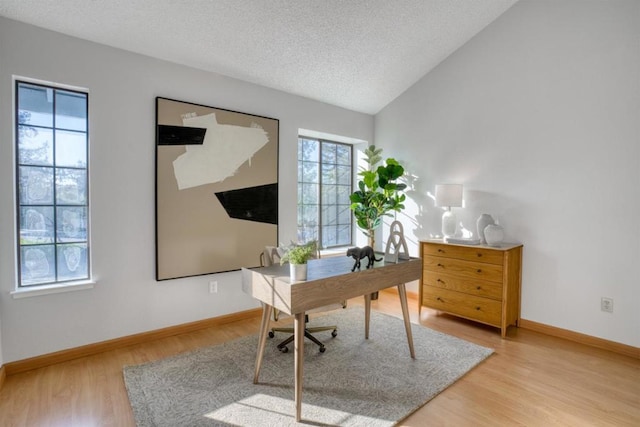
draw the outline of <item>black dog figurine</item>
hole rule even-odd
[[[361,248],[357,247],[351,248],[348,249],[346,255],[355,259],[355,263],[351,271],[355,271],[356,267],[359,271],[361,266],[361,260],[365,257],[369,258],[366,267],[368,269],[374,265],[374,261],[382,261],[383,258],[377,259],[375,258],[375,254],[373,248],[369,246],[366,246]]]

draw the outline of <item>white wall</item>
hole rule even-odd
[[[412,240],[413,250],[417,252],[416,240],[439,232],[441,212],[426,195],[438,183],[464,183],[466,208],[456,210],[465,227],[475,231],[475,220],[483,212],[492,214],[505,227],[508,240],[524,243],[522,318],[634,346],[640,346],[640,102],[640,1],[562,0],[522,0],[375,116],[375,141],[386,153],[406,162],[416,179],[405,221],[405,230]],[[601,296],[614,298],[614,314],[600,311]]]
[[[217,294],[208,294],[210,276],[155,282],[154,199],[155,137],[155,96],[161,96],[280,119],[280,174],[279,241],[288,241],[296,236],[296,174],[297,132],[300,127],[371,141],[373,137],[373,116],[353,112],[217,75],[95,44],[0,18],[0,210],[0,301],[2,346],[4,363],[113,338],[253,308],[259,305],[242,293],[239,272],[214,275],[220,286]],[[89,88],[90,94],[90,175],[93,272],[97,281],[95,289],[20,299],[13,299],[9,294],[15,287],[14,234],[12,124],[12,74]]]

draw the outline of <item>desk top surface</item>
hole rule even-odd
[[[362,266],[360,270],[351,271],[355,262],[354,258],[343,256],[336,256],[317,259],[308,260],[307,275],[307,280],[305,282],[337,277],[336,276],[356,274],[366,272],[366,260],[362,260]],[[282,265],[275,264],[268,267],[258,267],[245,269],[264,275],[275,277],[289,283],[289,264]],[[401,260],[397,263],[383,262],[376,262],[372,270],[404,264],[414,261],[418,261],[420,258],[412,258],[409,260]],[[384,257],[384,254],[376,254],[377,257]]]
[[[355,261],[351,257],[341,256],[308,261],[307,281],[291,282],[289,278],[289,265],[252,268],[243,268],[243,291],[264,302],[288,313],[299,312],[374,292],[390,287],[406,283],[420,278],[422,267],[420,258],[413,258],[396,263],[382,262],[369,269],[363,268],[359,271],[351,272]]]

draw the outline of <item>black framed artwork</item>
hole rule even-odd
[[[159,97],[156,97],[156,280],[164,280],[230,271],[258,264],[259,256],[265,246],[277,245],[278,204],[278,163],[279,121],[275,119]]]

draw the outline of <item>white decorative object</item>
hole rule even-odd
[[[487,243],[484,233],[485,228],[489,225],[495,224],[494,219],[488,214],[481,214],[477,221],[477,229],[478,237],[481,241],[482,245]]]
[[[290,282],[305,281],[307,278],[307,263],[303,264],[289,264],[290,268]]]
[[[445,207],[448,209],[443,213],[442,220],[442,231],[444,238],[452,237],[455,235],[457,227],[457,219],[455,215],[451,210],[452,207],[462,207],[462,194],[463,186],[460,184],[437,184],[435,191],[435,207]]]
[[[385,252],[384,262],[390,262],[397,263],[399,259],[410,259],[408,248],[404,235],[402,222],[395,221],[390,224],[390,233]]]
[[[489,246],[500,246],[504,239],[504,232],[503,227],[497,224],[491,224],[486,226],[484,230],[484,234],[486,241]]]

